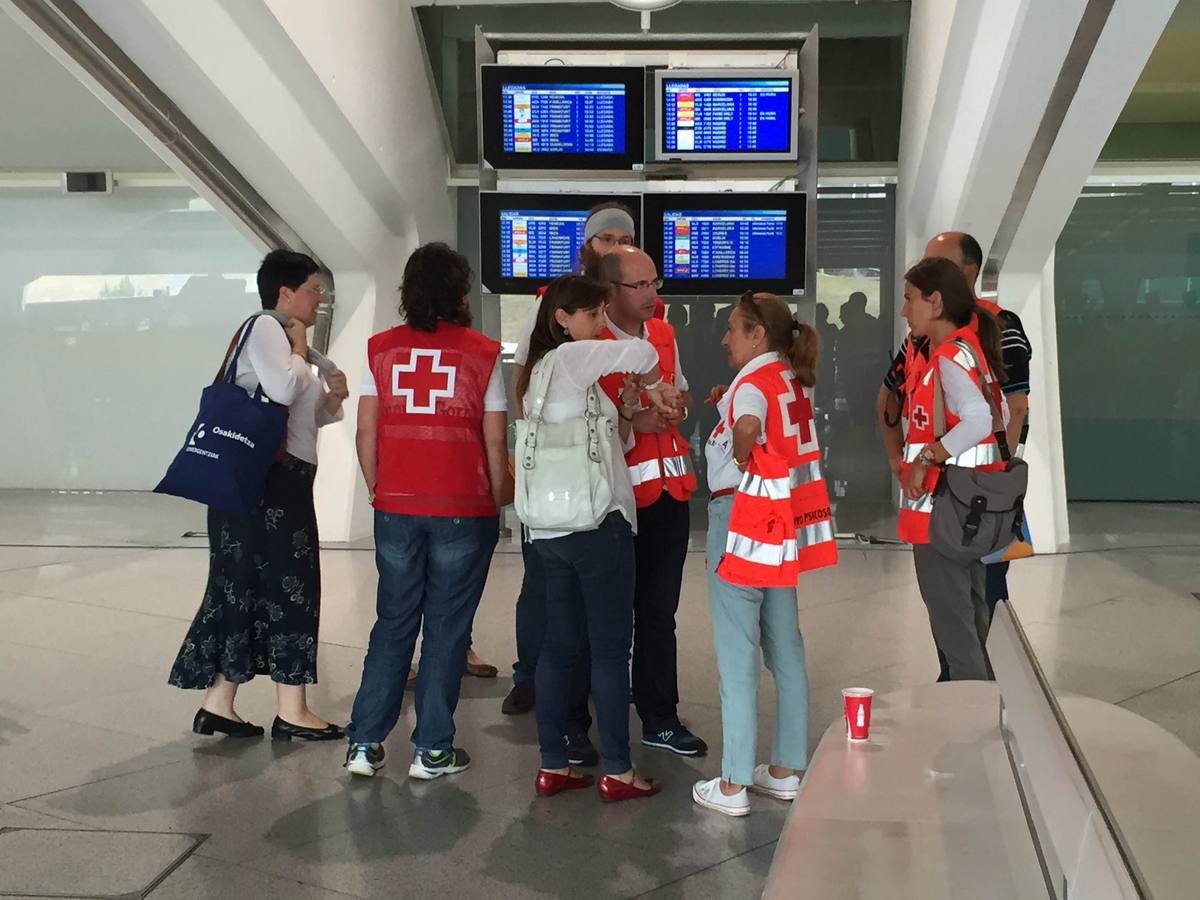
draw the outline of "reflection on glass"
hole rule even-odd
[[[0,401],[0,417],[22,425],[7,432],[5,458],[18,463],[4,467],[4,486],[91,489],[149,489],[158,481],[195,413],[200,388],[212,380],[236,325],[260,307],[254,281],[260,254],[210,206],[186,188],[125,188],[108,195],[64,196],[55,191],[25,189],[0,191],[0,326],[6,338],[0,373],[6,388]]]
[[[1200,470],[1193,461],[1200,441],[1200,371],[1194,363],[1200,342],[1200,188],[1188,185],[1150,184],[1086,189],[1057,242],[1055,281],[1060,383],[1068,500],[1200,501]],[[1150,451],[1154,465],[1130,464],[1130,460],[1144,459]]]

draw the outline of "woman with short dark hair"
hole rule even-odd
[[[318,306],[325,291],[316,261],[303,254],[279,249],[266,255],[256,276],[264,313],[250,319],[242,353],[237,357],[235,383],[252,395],[260,385],[266,398],[289,409],[286,439],[267,475],[262,496],[253,513],[241,516],[208,509],[209,573],[203,600],[174,663],[169,681],[178,688],[207,690],[193,724],[195,733],[249,737],[263,735],[264,729],[239,718],[232,708],[239,685],[258,675],[268,675],[276,684],[278,713],[271,728],[273,739],[327,740],[342,737],[341,729],[320,719],[308,709],[305,685],[316,683],[320,592],[319,541],[313,498],[318,428],[343,419],[342,403],[348,395],[345,375],[334,367],[318,376],[310,365],[306,330],[316,323]],[[231,343],[218,380],[222,377],[240,332]]]

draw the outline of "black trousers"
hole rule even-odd
[[[646,734],[679,727],[676,631],[676,616],[680,597],[682,574],[687,552],[690,524],[688,504],[674,499],[665,492],[656,502],[638,510],[638,532],[635,539],[635,558],[634,631],[632,673],[632,697]]]

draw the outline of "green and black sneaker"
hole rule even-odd
[[[422,780],[432,780],[445,775],[456,774],[467,769],[470,764],[470,758],[464,749],[454,748],[450,750],[434,751],[417,751],[409,770],[409,777]]]
[[[352,774],[367,777],[373,776],[375,772],[385,765],[385,752],[381,743],[351,743],[348,748],[344,766]]]

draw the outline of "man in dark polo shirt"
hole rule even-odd
[[[1027,433],[1028,402],[1032,349],[1019,316],[989,300],[976,297],[976,303],[997,317],[1002,328],[1002,348],[1008,379],[1001,385],[1010,411],[1010,421],[1007,429],[1008,443],[1016,456],[1022,454]],[[891,469],[899,477],[904,442],[901,420],[906,363],[910,355],[910,337],[906,337],[885,376],[877,398],[877,418]],[[936,236],[926,245],[924,256],[948,258],[960,267],[974,290],[983,264],[982,250],[977,240],[964,232],[945,232]],[[987,602],[992,613],[999,601],[1008,599],[1007,562],[987,565]],[[912,351],[914,360],[922,364],[928,361],[928,341],[922,337]],[[949,680],[949,672],[945,657],[938,649],[941,671],[939,681]]]

